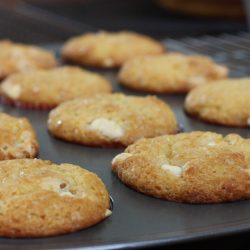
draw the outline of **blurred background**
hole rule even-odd
[[[250,1],[232,0],[125,0],[29,0],[0,0],[0,38],[9,38],[19,42],[38,43],[49,43],[62,41],[71,36],[88,31],[105,30],[131,30],[150,35],[156,38],[177,38],[189,36],[216,35],[223,33],[237,34],[239,31],[248,31],[247,12]],[[250,5],[249,7],[249,16],[250,14]]]

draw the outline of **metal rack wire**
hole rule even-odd
[[[191,54],[197,53],[204,54],[208,55],[212,57],[219,63],[225,64],[229,67],[231,76],[234,77],[242,77],[250,75],[250,33],[242,32],[235,35],[227,34],[223,34],[217,37],[211,36],[205,36],[198,38],[187,37],[182,39],[165,39],[164,42],[169,50],[174,51],[180,51],[184,53]]]

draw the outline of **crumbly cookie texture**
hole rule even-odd
[[[224,137],[222,135],[210,132],[198,132],[182,133],[175,135],[166,135],[157,137],[150,139],[142,139],[131,145],[121,154],[116,156],[112,162],[112,170],[116,173],[120,180],[133,189],[151,196],[177,202],[198,203],[215,203],[239,200],[250,198],[250,139],[245,139],[236,134],[230,134]]]
[[[9,160],[0,162],[0,235],[7,237],[40,237],[63,234],[73,232],[93,225],[99,222],[111,214],[109,200],[109,194],[104,184],[96,175],[78,166],[69,164],[63,164],[57,165],[47,161],[35,159],[23,159],[21,160]]]
[[[135,90],[156,93],[184,93],[200,85],[202,85],[212,80],[222,79],[227,77],[228,73],[228,69],[224,66],[217,64],[211,59],[205,56],[195,55],[190,56],[178,53],[168,53],[168,54],[149,56],[144,56],[135,58],[128,61],[124,64],[119,73],[119,82],[125,86]]]
[[[164,46],[159,42],[147,36],[132,32],[105,32],[101,32],[93,33],[87,33],[83,35],[70,39],[64,46],[62,50],[62,54],[63,58],[74,63],[98,67],[109,68],[118,67],[122,65],[127,60],[140,55],[161,54],[165,51]]]
[[[66,66],[49,70],[36,70],[31,72],[19,73],[11,76],[4,80],[0,87],[1,96],[10,100],[16,105],[37,108],[43,107],[52,108],[65,101],[80,97],[88,97],[104,93],[110,93],[112,90],[110,82],[100,75],[92,72],[75,67]]]
[[[38,152],[38,148],[39,148],[35,133],[29,121],[25,118],[17,118],[0,112],[0,160],[4,160],[20,158],[33,158],[37,156]]]
[[[159,135],[177,132],[177,122],[174,114],[168,105],[154,96],[142,97],[126,96],[122,94],[108,94],[87,99],[77,99],[63,103],[50,112],[48,122],[49,131],[55,136],[68,141],[95,146],[105,146],[128,145],[140,138],[145,137],[153,137]]]
[[[7,40],[0,40],[0,78],[1,80],[14,73],[20,72],[24,72],[36,69],[47,69],[55,67],[57,63],[55,58],[53,54],[47,50],[36,46],[28,45],[17,43],[12,42]]]
[[[201,86],[191,91],[187,96],[185,102],[185,108],[188,114],[199,118],[207,122],[229,126],[248,127],[250,126],[250,78],[240,78],[238,79],[233,79],[223,80],[217,81],[212,84]]]

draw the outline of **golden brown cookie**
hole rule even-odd
[[[63,234],[73,232],[93,225],[99,222],[111,214],[109,202],[109,195],[105,186],[96,174],[90,172],[78,166],[69,164],[63,164],[57,165],[47,161],[35,159],[24,159],[20,160],[10,160],[0,162],[0,235],[7,237],[40,237]]]
[[[229,126],[234,126],[245,127],[250,126],[250,78],[241,78],[239,79],[232,79],[217,81],[212,84],[201,86],[191,91],[186,98],[185,103],[185,108],[187,112],[191,115],[199,118],[207,122],[219,124]]]
[[[143,97],[126,96],[122,94],[110,94],[87,99],[77,99],[63,103],[49,113],[48,127],[51,134],[59,138],[72,142],[96,146],[105,146],[128,145],[140,138],[145,137],[152,137],[169,133],[176,133],[177,129],[177,122],[174,114],[168,105],[159,99],[153,96]]]
[[[66,66],[49,70],[37,70],[30,72],[21,73],[15,74],[7,78],[0,86],[1,96],[15,104],[21,106],[35,108],[52,108],[65,101],[79,97],[87,97],[104,93],[108,93],[112,91],[111,84],[105,78],[98,74],[75,67]]]
[[[14,159],[19,158],[33,158],[37,156],[38,152],[38,148],[39,148],[35,133],[29,121],[25,118],[17,118],[0,112],[0,160]]]
[[[117,155],[112,162],[112,169],[117,174],[121,181],[133,189],[151,196],[177,202],[198,203],[215,203],[245,199],[250,198],[250,139],[245,139],[236,134],[230,134],[224,137],[222,135],[210,132],[194,132],[190,133],[183,133],[175,135],[167,135],[149,139],[142,139],[131,145],[126,149],[124,153]]]
[[[228,74],[228,69],[224,66],[217,64],[211,59],[209,57],[198,55],[194,55],[190,56],[177,53],[168,53],[170,54],[137,57],[126,62],[121,69],[119,73],[119,80],[122,85],[135,90],[153,93],[183,93],[187,92],[193,88],[212,80],[226,78]]]
[[[87,33],[83,35],[70,39],[64,46],[62,50],[62,55],[65,60],[73,62],[79,64],[87,65],[97,67],[109,68],[118,67],[122,65],[127,60],[139,55],[151,55],[162,54],[165,50],[161,43],[147,36],[140,34],[132,32],[107,32]]]
[[[56,66],[56,60],[53,54],[47,50],[36,46],[27,45],[16,43],[6,40],[0,40],[0,80],[1,80],[10,75],[17,72],[24,72],[36,69],[47,69],[52,68]]]

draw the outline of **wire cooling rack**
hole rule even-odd
[[[250,33],[242,32],[236,35],[224,34],[216,37],[212,36],[204,36],[199,38],[187,37],[180,39],[164,39],[164,42],[169,50],[174,51],[180,51],[187,54],[199,53],[208,55],[214,58],[218,62],[224,64],[228,66],[230,70],[230,75],[233,77],[244,77],[250,75]]]

